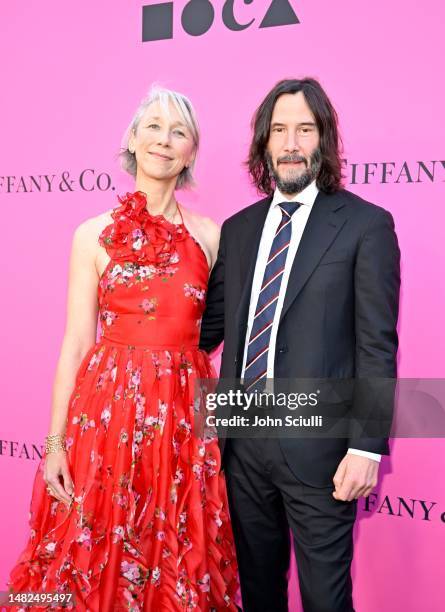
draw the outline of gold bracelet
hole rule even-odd
[[[58,434],[48,435],[45,439],[45,450],[46,454],[62,451],[66,451],[65,444],[65,433],[63,434]]]

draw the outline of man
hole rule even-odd
[[[282,80],[269,92],[255,113],[248,165],[254,183],[267,197],[235,214],[223,224],[218,257],[210,278],[207,307],[202,324],[201,347],[210,352],[224,340],[221,378],[241,378],[247,386],[260,384],[263,378],[387,379],[396,377],[397,325],[400,278],[399,267],[400,255],[391,214],[342,188],[337,114],[317,80]],[[221,440],[240,575],[244,612],[281,612],[287,610],[287,575],[290,557],[289,526],[293,533],[304,612],[353,612],[350,567],[353,553],[352,534],[358,497],[368,495],[377,482],[380,454],[388,454],[387,439],[358,437],[354,438],[266,438]]]

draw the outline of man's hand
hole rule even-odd
[[[360,497],[368,497],[372,490],[377,485],[378,476],[379,462],[373,460],[366,457],[349,453],[343,458],[338,467],[333,479],[335,490],[332,497],[340,501],[351,501]]]

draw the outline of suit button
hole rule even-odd
[[[237,357],[235,357],[234,362],[236,365],[238,361]]]
[[[278,353],[281,354],[282,354],[288,351],[288,347],[286,346],[282,346],[278,348]]]

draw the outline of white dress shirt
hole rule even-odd
[[[265,220],[257,256],[251,292],[241,378],[244,376],[249,338],[253,323],[258,297],[262,283],[267,262],[276,231],[282,219],[282,213],[279,204],[285,201],[299,202],[301,205],[292,216],[292,233],[273,321],[270,336],[267,364],[267,378],[271,380],[274,376],[274,365],[276,344],[279,322],[291,269],[299,245],[309,216],[318,193],[318,189],[314,181],[290,200],[283,195],[277,188],[275,190],[271,204]],[[349,448],[348,453],[365,456],[376,461],[380,461],[381,455],[362,450]]]

